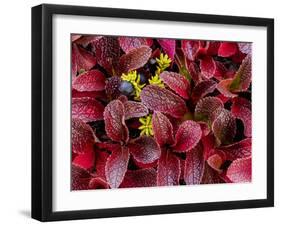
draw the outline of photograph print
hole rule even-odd
[[[252,142],[252,101],[251,97],[252,65],[252,43],[209,40],[171,39],[148,37],[136,37],[71,34],[70,40],[71,56],[72,95],[71,140],[72,144],[71,157],[71,190],[86,190],[170,186],[185,186],[227,183],[250,183],[252,172],[251,152]]]

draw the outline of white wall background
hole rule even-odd
[[[31,134],[31,110],[31,66],[30,56],[31,48],[31,7],[43,2],[34,0],[18,1],[7,0],[1,2],[0,15],[0,28],[1,32],[0,39],[0,63],[1,67],[0,80],[0,155],[0,224],[5,226],[14,225],[39,225],[37,221],[30,219],[30,198]],[[222,0],[198,0],[194,1],[186,0],[102,0],[62,0],[56,1],[52,0],[44,3],[68,4],[92,6],[149,9],[153,10],[176,11],[198,13],[221,14],[243,16],[266,17],[275,18],[275,90],[275,141],[275,172],[276,190],[275,208],[268,208],[240,210],[164,215],[91,220],[61,222],[51,223],[57,225],[130,225],[173,225],[178,224],[195,225],[212,225],[225,224],[229,225],[266,224],[280,220],[281,202],[281,181],[280,176],[281,164],[279,164],[281,143],[281,131],[276,130],[281,126],[280,116],[281,110],[279,103],[281,95],[281,89],[276,85],[281,83],[281,67],[279,62],[281,58],[281,48],[280,44],[281,36],[281,22],[280,7],[277,0],[257,1],[234,0],[230,1]]]

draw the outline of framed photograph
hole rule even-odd
[[[183,13],[43,4],[32,8],[32,217],[41,221],[112,217],[246,208],[269,207],[274,206],[274,19],[194,14]]]

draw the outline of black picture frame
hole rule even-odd
[[[142,215],[176,213],[200,211],[221,210],[265,207],[269,207],[274,206],[274,19],[230,16],[209,15],[169,12],[135,10],[76,6],[56,5],[43,4],[32,8],[32,218],[42,221],[71,220],[76,219],[116,217]],[[173,204],[169,205],[103,209],[87,210],[79,210],[56,212],[52,210],[52,129],[52,62],[52,19],[54,14],[93,16],[101,17],[156,20],[189,22],[231,25],[242,25],[263,27],[267,27],[267,198],[254,200],[217,202],[186,204]]]

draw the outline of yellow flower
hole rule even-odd
[[[150,113],[150,115],[140,118],[139,119],[140,123],[142,124],[139,128],[140,131],[141,129],[140,135],[153,136],[154,132],[153,134],[152,123],[152,116]]]
[[[156,58],[156,60],[158,64],[157,69],[154,76],[151,77],[151,79],[149,79],[149,84],[154,85],[156,85],[162,88],[164,88],[164,84],[159,75],[167,68],[170,66],[171,60],[166,53],[164,56],[162,52],[160,55],[160,58]]]
[[[160,58],[156,58],[156,60],[158,64],[157,68],[157,72],[155,73],[159,74],[164,71],[164,70],[170,66],[171,60],[166,53],[164,56],[162,52],[160,55]]]
[[[162,80],[161,79],[158,74],[155,74],[155,75],[150,78],[152,79],[149,79],[149,83],[150,85],[154,85],[158,86],[162,88],[164,88],[164,84]]]
[[[142,88],[146,85],[144,84],[140,84],[140,75],[138,75],[136,71],[132,71],[127,74],[122,73],[121,78],[122,80],[130,82],[133,86],[135,91],[135,99],[139,99]]]

